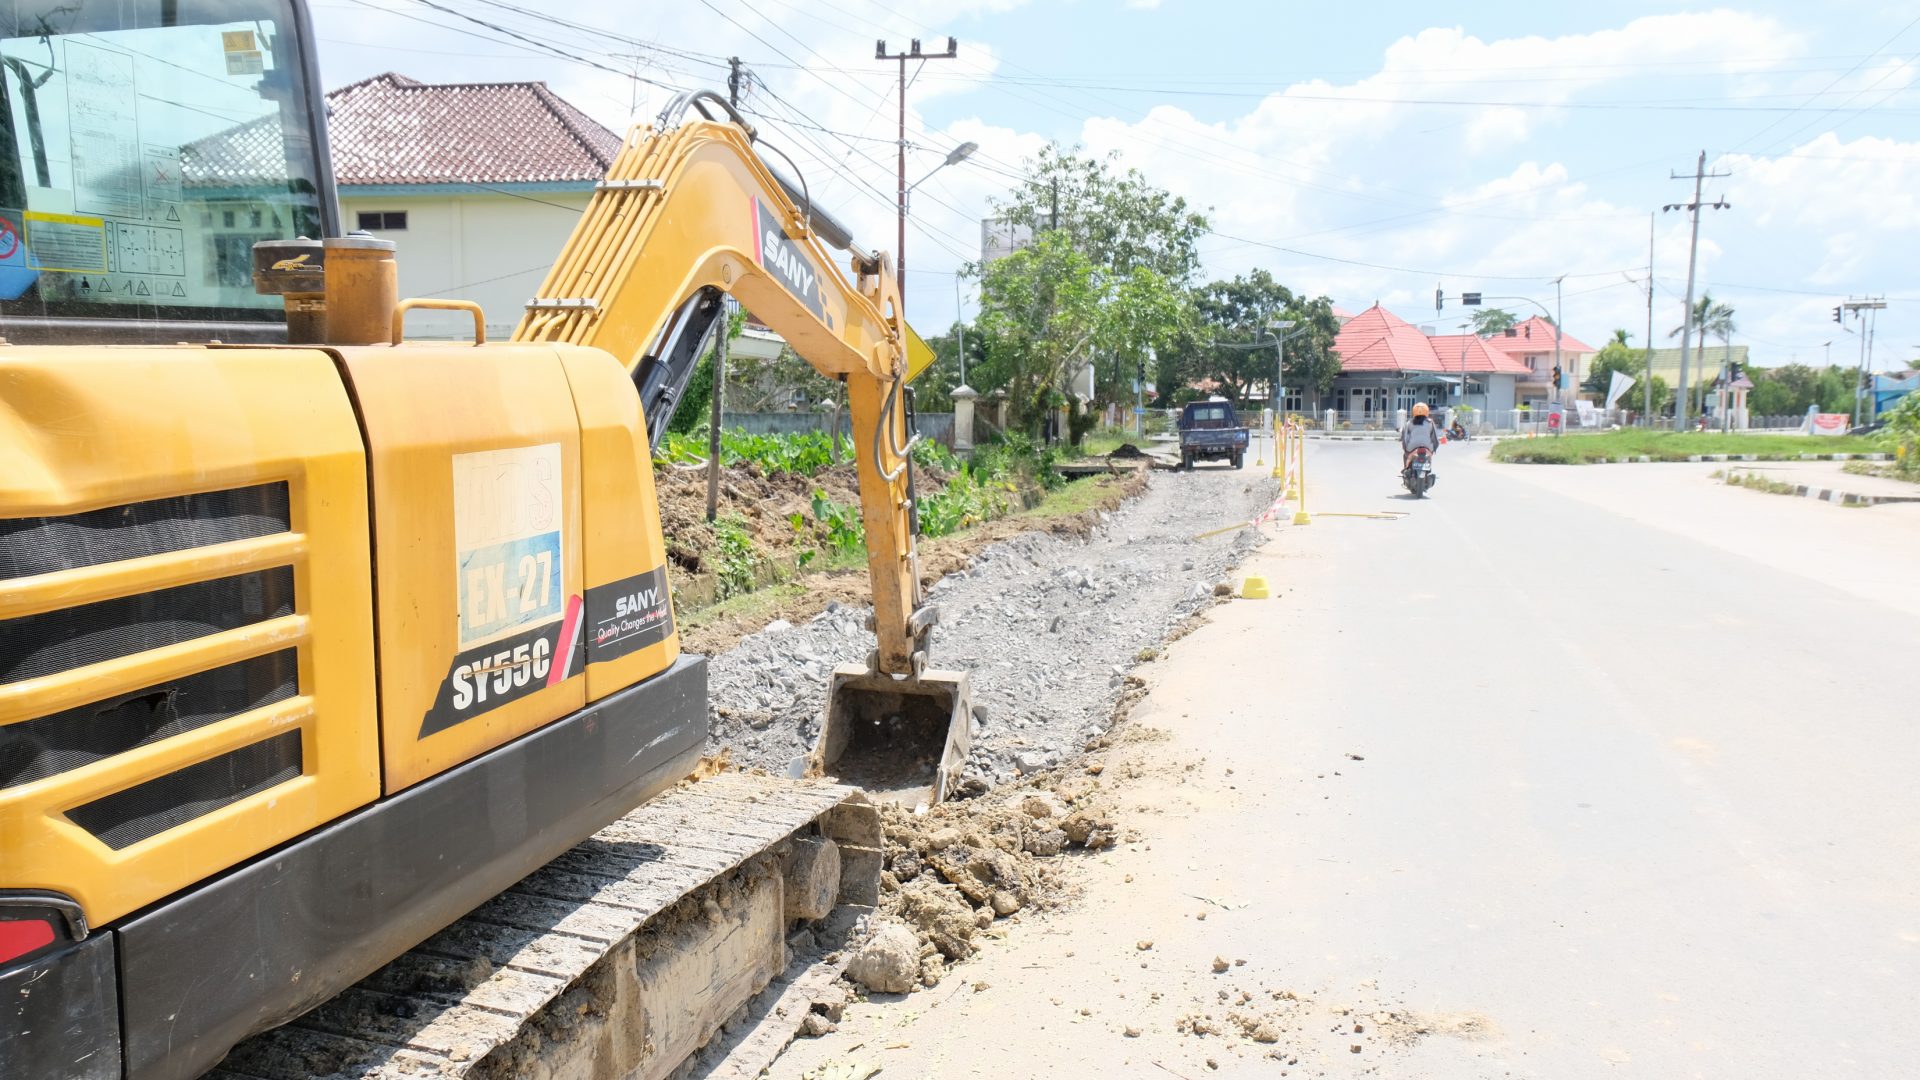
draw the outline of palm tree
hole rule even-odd
[[[1736,328],[1734,322],[1735,310],[1729,305],[1715,301],[1709,292],[1703,292],[1693,307],[1691,323],[1699,332],[1699,342],[1696,354],[1704,365],[1704,346],[1707,335],[1710,331],[1723,340],[1723,347]],[[1688,326],[1684,324],[1669,331],[1669,338],[1680,337],[1687,332]],[[1681,403],[1680,408],[1683,413],[1691,410],[1694,394],[1690,391],[1686,402]],[[1727,350],[1723,348],[1723,370]],[[1684,421],[1684,414],[1676,417],[1676,421]]]

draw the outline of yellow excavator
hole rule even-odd
[[[476,305],[398,298],[393,245],[339,229],[311,31],[303,0],[21,0],[0,11],[0,794],[0,1077],[187,1078],[218,1068],[239,1076],[524,1074],[604,1076],[666,1076],[781,971],[793,927],[877,900],[881,836],[870,798],[942,799],[967,754],[967,678],[927,669],[929,629],[915,556],[907,331],[892,270],[762,159],[754,128],[716,96],[688,93],[630,136],[509,342],[489,343]],[[721,316],[730,293],[848,394],[873,596],[874,654],[835,673],[808,777],[721,776],[686,785],[709,733],[705,660],[679,650],[651,454]],[[472,312],[472,341],[408,342],[407,313],[429,306]]]

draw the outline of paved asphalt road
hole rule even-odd
[[[1071,913],[1021,925],[933,992],[852,1011],[840,1034],[795,1048],[774,1075],[877,1053],[891,1076],[1271,1076],[1292,1057],[1292,1075],[1423,1077],[1887,1077],[1920,1075],[1920,720],[1912,683],[1920,637],[1920,506],[1851,509],[1713,485],[1702,466],[1495,467],[1477,446],[1445,450],[1432,499],[1399,499],[1392,445],[1312,444],[1310,498],[1314,512],[1405,511],[1398,521],[1321,515],[1311,526],[1284,528],[1246,568],[1274,581],[1275,600],[1234,602],[1146,670],[1153,687],[1135,722],[1172,733],[1147,758],[1167,765],[1128,790],[1142,840],[1079,866],[1087,894]],[[1282,987],[1312,1000],[1279,1048],[1182,1032],[1179,1017],[1223,1005],[1224,979],[1265,1003]],[[1350,1035],[1350,1021],[1404,1008],[1471,1037]],[[1211,956],[1246,957],[1248,966],[1214,976]]]

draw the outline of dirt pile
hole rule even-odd
[[[1097,850],[1114,844],[1116,830],[1097,781],[1085,775],[1050,773],[1026,783],[973,799],[943,804],[918,814],[895,805],[882,808],[887,853],[875,933],[849,966],[848,977],[872,991],[898,993],[904,977],[901,930],[914,939],[912,986],[937,986],[950,965],[974,955],[979,937],[993,935],[995,922],[1026,910],[1047,908],[1067,898],[1056,860],[1073,850]]]
[[[796,512],[811,518],[811,499],[817,490],[841,505],[858,505],[857,481],[852,463],[844,463],[810,477],[787,473],[766,474],[755,463],[747,462],[722,468],[716,514],[743,521],[756,546],[768,559],[790,556],[813,543],[810,531],[794,529],[791,518]],[[668,554],[677,569],[697,574],[708,572],[717,535],[706,517],[707,474],[705,468],[656,467],[654,477]]]

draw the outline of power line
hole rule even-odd
[[[1920,17],[1916,17],[1913,21],[1908,22],[1870,53],[1862,57],[1823,89],[1820,94],[1830,91],[1846,78],[1882,52],[1916,25],[1920,25]],[[1761,136],[1788,118],[1784,115],[1770,122],[1744,140],[1736,150],[1743,148],[1757,140]],[[1812,102],[1811,97],[1801,108]],[[1788,115],[1800,110],[1789,110]]]

